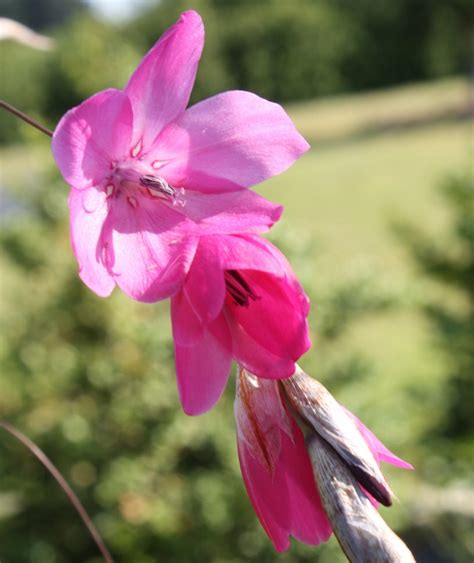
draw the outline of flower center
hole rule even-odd
[[[168,184],[162,177],[151,175],[145,175],[140,177],[139,181],[141,186],[147,188],[149,194],[155,197],[171,200],[173,206],[183,207],[185,204],[185,191],[182,187],[177,189]]]
[[[186,202],[185,197],[185,191],[183,187],[176,188],[169,184],[163,177],[155,175],[149,174],[147,168],[137,166],[130,168],[123,166],[118,166],[113,162],[113,170],[106,188],[107,197],[125,197],[130,205],[135,208],[139,205],[140,197],[145,196],[159,199],[167,203],[171,203],[172,207],[184,207]]]
[[[224,276],[227,293],[228,293],[236,305],[244,307],[248,307],[250,301],[255,301],[261,298],[257,295],[256,295],[242,274],[236,270],[226,270]]]

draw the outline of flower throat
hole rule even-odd
[[[261,298],[257,295],[256,295],[242,274],[236,270],[226,270],[224,275],[226,288],[228,293],[236,305],[244,307],[248,307],[250,301],[255,301]]]

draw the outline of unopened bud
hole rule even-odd
[[[292,440],[291,424],[281,401],[277,381],[260,379],[239,366],[236,385],[236,395],[234,410],[237,426],[238,439],[245,444],[254,457],[272,474],[281,450],[281,432],[285,432]]]
[[[323,505],[334,532],[347,558],[353,563],[365,563],[371,561],[379,563],[414,563],[415,559],[410,551],[400,538],[391,530],[366,496],[361,491],[349,467],[326,441],[317,434],[312,434],[307,441],[308,449]]]
[[[342,406],[336,401],[324,386],[306,374],[298,367],[294,376],[281,381],[285,394],[293,411],[307,424],[341,457],[357,481],[378,501],[386,506],[391,506],[392,493],[370,449],[353,421]]]

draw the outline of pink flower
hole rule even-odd
[[[327,540],[333,531],[323,507],[302,432],[282,401],[278,382],[260,379],[244,370],[239,370],[235,408],[239,461],[246,488],[254,509],[263,527],[278,551],[285,551],[290,545],[290,535],[302,542],[311,545],[316,545]],[[354,415],[346,411],[351,418],[345,417],[348,425],[353,420],[377,462],[382,460],[398,467],[407,468],[411,466],[391,453]]]
[[[123,91],[110,89],[98,93],[67,113],[60,121],[53,136],[52,151],[63,177],[72,187],[69,198],[72,246],[79,263],[81,279],[100,296],[108,296],[116,285],[133,298],[150,302],[172,295],[182,284],[196,249],[197,238],[189,233],[218,233],[255,232],[268,229],[279,217],[282,209],[245,189],[285,170],[309,147],[281,107],[248,92],[228,91],[201,102],[186,110],[203,46],[204,30],[200,16],[194,11],[183,13],[177,23],[168,30],[142,60]]]
[[[309,311],[309,301],[284,256],[270,243],[255,235],[201,236],[196,253],[183,287],[171,300],[171,311],[179,394],[185,413],[195,415],[204,412],[213,406],[222,393],[227,381],[232,359],[261,377],[282,378],[290,376],[295,370],[295,362],[311,345],[308,334],[307,316]]]

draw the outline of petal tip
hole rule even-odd
[[[282,215],[284,210],[284,206],[282,205],[278,205],[274,208],[271,219],[275,223],[279,221]]]
[[[204,414],[209,411],[212,407],[204,407],[203,409],[202,405],[188,404],[185,401],[181,400],[181,403],[183,411],[187,416],[194,416],[192,417],[198,416]]]

